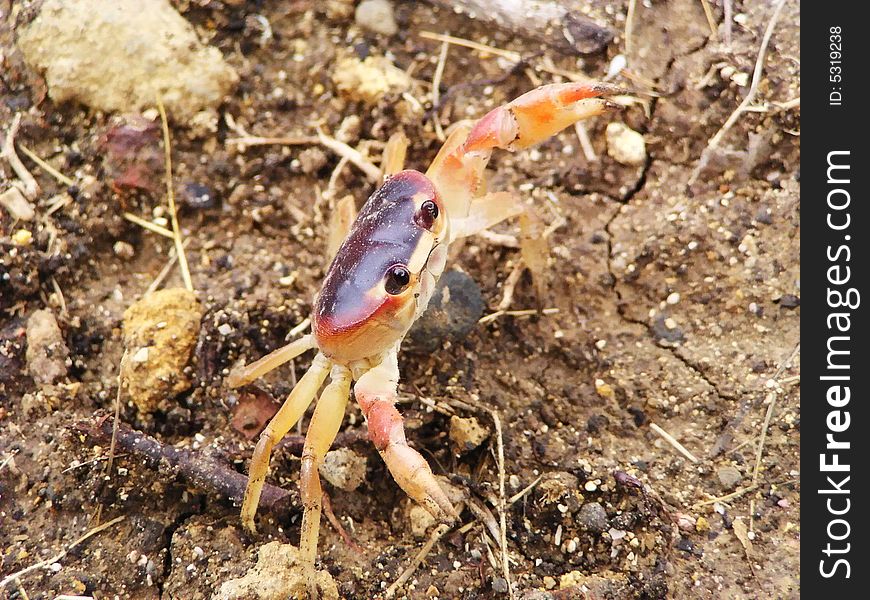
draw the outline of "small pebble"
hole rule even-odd
[[[55,383],[67,375],[69,351],[55,317],[51,310],[37,310],[28,319],[26,329],[27,348],[26,352],[27,368],[29,373],[35,382],[41,385]]]
[[[358,25],[373,32],[387,36],[391,36],[396,34],[399,29],[395,20],[392,3],[387,0],[364,0],[357,7],[355,13],[355,20]]]
[[[193,209],[200,210],[204,210],[214,208],[217,204],[215,195],[209,187],[198,183],[189,183],[184,187],[181,199],[186,205]]]
[[[492,588],[494,592],[500,594],[504,594],[508,592],[508,585],[506,579],[499,577],[495,577],[492,582]]]
[[[326,453],[319,470],[321,474],[329,483],[338,488],[348,492],[356,490],[365,479],[367,464],[367,459],[348,448],[339,448]]]
[[[476,448],[489,437],[489,431],[481,425],[477,418],[473,417],[464,418],[453,415],[450,420],[450,428],[449,435],[451,439],[460,453],[468,452]]]
[[[11,238],[14,245],[19,246],[27,246],[31,244],[32,238],[32,234],[29,230],[25,229],[19,229],[13,234]]]
[[[12,187],[0,194],[0,205],[9,213],[13,220],[30,221],[35,217],[35,212],[33,206],[24,196],[17,187]]]
[[[628,166],[638,166],[644,164],[647,154],[643,136],[622,123],[614,122],[608,124],[606,129],[607,149],[608,155],[618,162]]]
[[[679,293],[675,292],[669,294],[666,300],[667,304],[674,305],[675,305],[680,302],[681,297]]]
[[[718,480],[724,489],[731,489],[738,485],[743,477],[739,470],[732,465],[724,465],[717,468],[716,472]]]
[[[608,521],[607,514],[603,506],[597,502],[591,502],[583,505],[580,510],[578,516],[578,523],[585,529],[593,533],[601,533],[608,529]]]
[[[116,256],[125,260],[133,259],[135,253],[134,247],[129,243],[125,241],[119,240],[113,244],[113,251]]]

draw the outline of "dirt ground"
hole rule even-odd
[[[349,130],[347,143],[379,159],[383,141],[400,129],[410,138],[407,165],[423,170],[440,146],[431,111],[431,87],[442,45],[419,33],[440,32],[519,53],[525,63],[451,44],[441,78],[440,125],[479,115],[540,83],[559,81],[554,69],[602,78],[618,54],[627,55],[627,68],[613,78],[640,99],[618,114],[586,124],[596,160],[587,159],[572,128],[530,151],[493,155],[491,186],[535,199],[547,224],[564,220],[548,239],[550,257],[541,299],[528,272],[519,279],[510,309],[556,308],[542,315],[497,317],[431,352],[410,347],[400,356],[402,404],[409,439],[439,473],[468,494],[462,524],[436,543],[399,596],[414,598],[508,598],[497,538],[499,477],[492,409],[502,422],[507,497],[538,483],[506,509],[512,595],[519,598],[792,598],[799,597],[799,245],[800,107],[799,3],[786,2],[769,44],[753,110],[741,114],[693,185],[687,185],[706,145],[746,95],[774,2],[734,2],[729,45],[723,23],[724,2],[711,0],[715,40],[700,0],[637,2],[629,48],[625,44],[626,2],[591,1],[590,10],[617,35],[600,54],[572,56],[425,2],[396,2],[397,35],[377,35],[355,24],[352,2],[180,0],[172,4],[239,74],[239,85],[221,104],[216,132],[171,122],[173,177],[194,288],[205,312],[187,373],[194,385],[144,416],[125,399],[120,420],[172,447],[185,448],[244,474],[254,444],[232,420],[250,391],[229,391],[223,379],[236,362],[254,360],[284,343],[287,332],[306,318],[323,275],[330,208],[349,193],[360,207],[374,187],[360,170],[322,147],[315,145],[238,147],[228,141],[243,131],[263,137]],[[296,499],[284,517],[261,515],[259,535],[244,533],[233,501],[123,450],[106,477],[107,444],[86,432],[112,411],[123,349],[122,316],[166,266],[172,242],[123,218],[124,211],[150,218],[167,214],[158,120],[141,154],[119,158],[107,150],[107,137],[123,117],[49,99],[44,81],[22,59],[15,37],[40,3],[0,2],[0,132],[20,113],[19,156],[40,184],[33,221],[16,221],[0,206],[0,579],[54,556],[99,523],[125,517],[55,560],[3,586],[2,598],[207,598],[254,567],[258,548],[270,540],[298,543],[300,507]],[[363,416],[351,405],[339,443],[368,460],[363,484],[354,492],[324,486],[355,547],[324,521],[319,558],[345,598],[376,598],[406,569],[429,535],[365,438]],[[476,237],[451,254],[451,266],[474,277],[491,314],[520,253],[494,238]],[[337,89],[334,74],[344,57],[384,56],[413,80],[408,90],[367,101]],[[66,376],[46,385],[28,369],[26,331],[31,314],[46,307],[54,315],[69,353]],[[609,155],[604,128],[612,117],[644,135],[648,158],[638,166],[622,165]],[[450,442],[451,414],[477,418],[489,437],[479,448],[459,451]],[[311,361],[310,353],[257,384],[267,398],[282,399]],[[275,453],[269,482],[295,493],[299,459],[288,446]],[[20,152],[23,144],[75,182],[66,187]],[[135,186],[119,185],[123,159],[143,167]],[[0,159],[0,193],[9,188],[16,174]],[[161,287],[183,286],[178,268],[172,268]],[[660,432],[672,435],[690,454],[680,453]],[[514,222],[496,231],[517,234]]]

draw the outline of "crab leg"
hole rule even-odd
[[[505,191],[490,193],[472,200],[468,215],[451,220],[451,226],[450,235],[452,240],[477,234],[507,219],[518,215],[524,212],[521,201],[515,194]]]
[[[322,504],[322,491],[318,468],[324,457],[335,439],[344,416],[351,385],[351,372],[345,367],[336,364],[332,369],[330,383],[323,391],[317,403],[309,425],[303,449],[301,464],[300,489],[302,501],[304,508],[300,541],[301,558],[311,596],[316,598],[315,562]]]
[[[459,516],[438,483],[425,459],[407,444],[401,416],[395,407],[399,375],[397,361],[397,351],[394,347],[385,357],[381,363],[360,377],[354,388],[355,397],[367,421],[370,439],[378,450],[397,484],[413,499],[419,503],[435,517],[451,522]]]
[[[241,387],[297,357],[306,351],[316,346],[316,341],[312,335],[308,334],[274,351],[251,364],[240,367],[234,368],[226,379],[226,384],[231,388]]]
[[[249,469],[249,480],[244,496],[241,513],[243,526],[252,533],[256,530],[254,519],[270,461],[271,452],[274,446],[300,418],[316,395],[329,372],[332,362],[322,354],[318,353],[309,369],[293,389],[282,406],[261,434],[252,457]]]

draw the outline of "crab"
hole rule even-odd
[[[318,350],[310,366],[261,435],[251,459],[248,482],[241,511],[242,524],[254,533],[255,517],[273,447],[303,415],[328,377],[330,381],[319,395],[308,429],[301,458],[300,488],[303,512],[299,549],[310,596],[317,597],[315,562],[321,514],[322,494],[318,468],[340,429],[351,389],[368,425],[368,436],[401,489],[439,520],[450,524],[459,517],[425,459],[407,443],[401,415],[396,408],[399,378],[398,355],[402,341],[412,324],[424,312],[446,263],[451,242],[483,231],[525,210],[519,197],[504,191],[486,192],[483,183],[484,171],[494,149],[518,150],[535,145],[580,120],[603,113],[618,106],[610,99],[621,91],[605,83],[566,83],[541,86],[491,111],[475,123],[462,123],[454,128],[425,174],[414,170],[402,170],[388,176],[361,209],[329,267],[313,308],[311,332],[249,365],[235,368],[227,379],[229,387],[242,386],[309,350]]]

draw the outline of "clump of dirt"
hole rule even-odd
[[[714,32],[697,0],[637,3],[629,40],[625,36],[627,4],[592,1],[588,11],[610,33],[597,53],[582,55],[526,38],[508,28],[458,15],[443,3],[391,2],[396,34],[360,26],[351,0],[257,3],[197,0],[171,3],[197,48],[224,64],[226,85],[204,113],[168,101],[174,188],[194,291],[185,302],[184,338],[161,338],[161,356],[179,353],[170,370],[148,387],[145,404],[122,392],[119,418],[167,449],[202,457],[240,478],[247,468],[256,434],[309,365],[309,354],[237,392],[223,382],[233,366],[275,350],[308,315],[325,270],[331,216],[348,195],[360,206],[375,187],[365,164],[376,164],[390,135],[400,130],[410,139],[407,166],[425,170],[453,122],[477,117],[537,85],[581,76],[606,77],[629,90],[622,111],[563,132],[530,151],[494,154],[487,189],[511,191],[537,205],[548,253],[545,286],[521,268],[520,230],[513,221],[451,249],[450,266],[471,277],[442,309],[466,297],[460,326],[443,314],[400,355],[401,404],[409,440],[462,499],[461,524],[436,541],[398,596],[425,598],[566,598],[589,593],[618,598],[797,597],[799,588],[799,358],[794,355],[800,322],[799,102],[799,6],[786,2],[768,49],[754,110],[741,114],[693,185],[688,184],[708,143],[745,96],[772,9],[767,3],[734,3],[734,21],[713,1]],[[0,35],[0,136],[19,115],[20,127],[10,143],[38,186],[29,186],[8,159],[0,163],[0,322],[0,594],[47,599],[60,596],[209,599],[253,570],[261,551],[298,543],[301,511],[296,488],[301,440],[295,433],[276,449],[268,482],[287,491],[286,509],[259,516],[257,536],[242,532],[236,501],[131,446],[109,459],[109,442],[87,431],[110,431],[122,356],[134,359],[162,335],[169,313],[155,311],[145,338],[125,341],[125,312],[153,288],[183,287],[170,238],[157,110],[141,99],[95,111],[52,95],[53,80],[27,65],[27,30],[46,3],[13,1]],[[437,524],[414,512],[366,438],[361,411],[350,407],[335,446],[353,453],[362,483],[351,492],[324,483],[338,530],[323,518],[318,564],[341,598],[379,598],[408,567]],[[93,526],[126,517],[16,581],[3,579],[67,549]],[[499,495],[503,476],[509,579],[501,566]],[[359,161],[344,159],[318,141],[318,129],[357,151]],[[50,310],[59,335],[31,337],[28,330]],[[492,48],[450,43],[442,64],[440,32]],[[507,311],[491,317],[511,285],[513,295]],[[112,137],[127,125],[136,127],[136,139]]]

